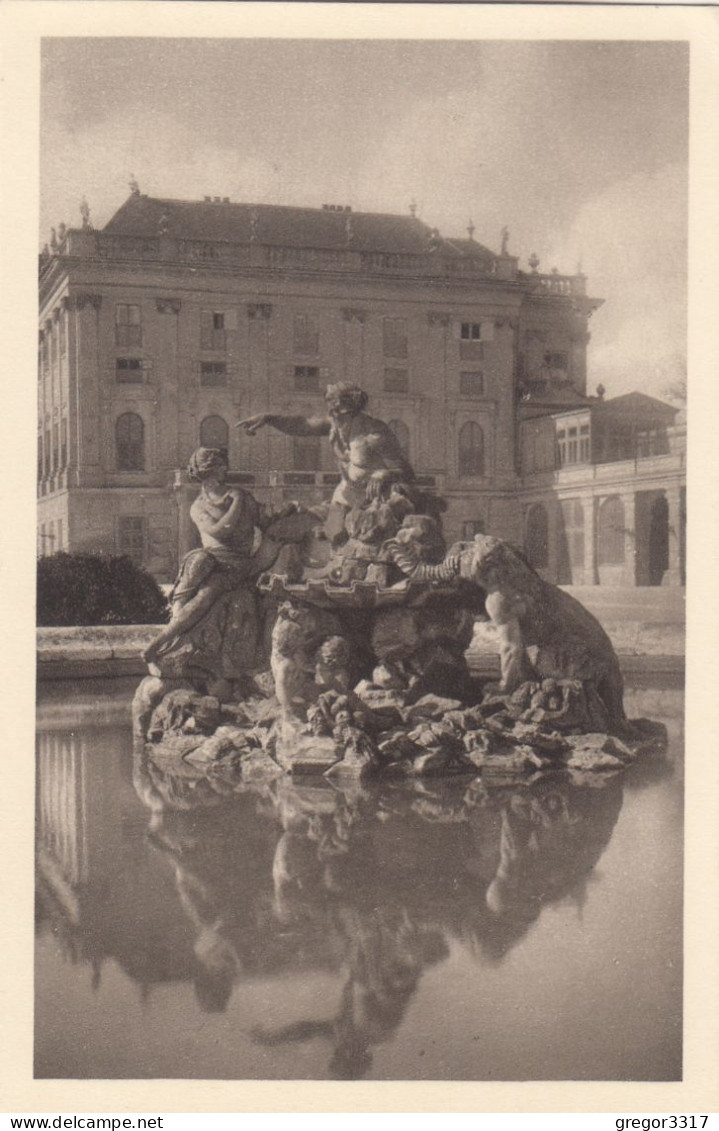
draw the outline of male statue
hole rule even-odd
[[[285,434],[296,436],[328,436],[338,463],[341,479],[334,492],[325,529],[329,539],[338,539],[345,535],[344,520],[348,511],[387,494],[393,483],[409,484],[416,475],[389,425],[363,412],[368,400],[367,394],[357,386],[342,382],[327,387],[325,398],[327,414],[308,417],[261,413],[237,422],[250,436],[267,424]]]

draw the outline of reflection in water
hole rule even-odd
[[[317,1065],[317,1075],[348,1080],[369,1073],[376,1047],[392,1040],[426,971],[446,961],[456,943],[481,963],[500,963],[527,934],[547,906],[568,897],[582,905],[589,876],[609,842],[623,802],[620,777],[545,780],[530,784],[484,786],[479,779],[336,787],[324,781],[281,780],[250,788],[225,772],[206,773],[184,764],[157,764],[137,747],[130,766],[115,729],[80,736],[66,730],[40,734],[38,796],[39,930],[53,928],[71,961],[91,964],[98,987],[106,959],[113,958],[146,995],[160,982],[191,981],[200,1012],[226,1012],[236,986],[250,977],[322,970],[335,973],[342,987],[335,1007],[317,1007],[286,1024],[254,1026],[251,1036],[255,1046],[269,1049],[312,1041],[326,1042],[326,1063]]]

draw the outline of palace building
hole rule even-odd
[[[193,492],[183,470],[197,445],[226,447],[235,477],[265,502],[318,502],[330,495],[338,476],[328,444],[320,438],[284,436],[267,427],[252,438],[233,426],[238,419],[263,411],[309,415],[323,412],[324,386],[341,379],[358,383],[370,394],[369,412],[391,423],[422,481],[448,499],[445,527],[448,542],[486,530],[523,546],[543,575],[566,584],[683,584],[684,444],[672,407],[637,393],[608,400],[587,395],[588,320],[603,300],[587,296],[584,275],[539,274],[536,257],[523,272],[504,239],[497,254],[474,240],[472,224],[463,238],[443,237],[415,216],[361,213],[333,204],[319,209],[232,203],[224,197],[192,202],[149,198],[136,187],[102,231],[92,229],[85,209],[82,228],[61,229],[40,258],[40,328],[38,374],[38,490],[39,554],[61,550],[127,554],[164,582],[173,578],[180,556],[194,544],[188,511]]]

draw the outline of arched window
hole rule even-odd
[[[201,447],[221,449],[227,456],[229,444],[229,427],[222,417],[212,414],[201,421],[199,438]]]
[[[398,441],[404,455],[409,459],[409,455],[410,435],[408,426],[401,419],[393,419],[388,422],[388,426],[395,435]]]
[[[602,501],[598,511],[597,534],[597,561],[599,565],[622,564],[625,560],[625,518],[623,502],[619,496],[611,496]]]
[[[458,472],[460,477],[479,476],[484,475],[485,468],[484,453],[484,439],[482,430],[476,422],[470,421],[462,426],[459,433],[458,456]]]
[[[142,419],[138,414],[129,412],[118,417],[115,428],[117,469],[121,471],[144,471],[144,424]]]
[[[543,504],[538,503],[529,507],[526,518],[525,539],[525,552],[531,564],[538,569],[546,568],[548,564],[548,553],[549,545],[547,512]]]
[[[292,447],[293,469],[297,471],[316,471],[321,469],[321,438],[317,436],[297,436],[293,438]]]

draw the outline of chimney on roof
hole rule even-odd
[[[215,196],[214,199],[214,203],[218,204],[221,203],[221,197],[219,196]]]
[[[212,200],[211,196],[206,196],[208,195],[204,196],[204,202],[206,203],[210,203],[213,201]]]
[[[230,198],[228,197],[223,197],[222,199],[222,203],[230,204]]]

